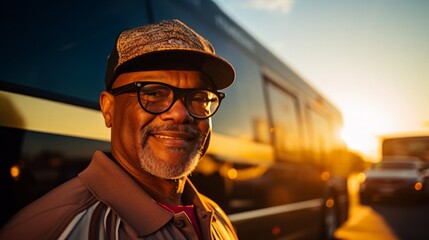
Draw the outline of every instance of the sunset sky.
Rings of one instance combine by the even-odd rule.
[[[373,159],[379,157],[378,140],[380,136],[399,133],[429,131],[429,1],[424,0],[241,0],[214,0],[227,14],[252,35],[336,105],[343,112],[344,124],[343,136],[350,149],[359,151],[365,156]]]

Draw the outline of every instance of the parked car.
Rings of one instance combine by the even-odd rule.
[[[423,202],[427,198],[429,191],[429,180],[428,182],[429,171],[427,167],[427,163],[423,162],[417,158],[405,156],[397,156],[393,157],[384,157],[380,162],[372,164],[372,165],[365,173],[365,179],[360,186],[360,197],[361,203],[365,203],[384,200],[417,201]]]

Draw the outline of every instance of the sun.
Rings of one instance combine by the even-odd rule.
[[[357,131],[348,129],[344,129],[342,132],[341,136],[343,140],[347,145],[350,149],[357,151],[365,155],[372,155],[374,151],[377,148],[378,144],[378,138],[370,134],[360,133]]]
[[[378,134],[374,132],[369,128],[362,127],[359,123],[353,124],[350,123],[345,125],[341,133],[341,138],[346,144],[350,151],[351,150],[360,153],[366,160],[371,161],[377,160],[380,156],[379,151],[379,147],[380,142]]]

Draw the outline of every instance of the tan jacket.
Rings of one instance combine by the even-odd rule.
[[[124,171],[112,160],[102,152],[96,151],[90,165],[76,177],[58,187],[18,212],[0,231],[0,239],[158,239],[198,239],[196,231],[186,214],[182,213],[173,214],[161,207]],[[188,179],[183,197],[195,205],[196,215],[204,239],[237,239],[235,232],[225,213],[212,201],[198,192]]]

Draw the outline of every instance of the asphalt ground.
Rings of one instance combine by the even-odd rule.
[[[360,205],[359,200],[358,192],[359,184],[358,180],[356,176],[350,176],[349,181],[350,207],[349,218],[335,233],[335,237],[340,240],[395,240],[399,239],[394,233],[387,223],[384,218],[370,207],[364,205]]]

